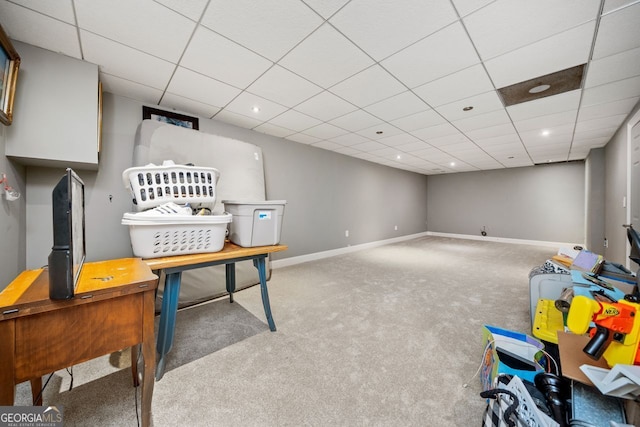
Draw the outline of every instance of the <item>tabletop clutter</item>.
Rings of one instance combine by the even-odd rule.
[[[640,378],[640,298],[637,284],[638,276],[623,266],[606,260],[601,256],[581,247],[562,248],[541,266],[533,268],[529,276],[531,306],[532,336],[524,333],[489,325],[483,327],[484,352],[479,370],[483,391],[480,396],[487,399],[487,407],[483,419],[483,426],[564,426],[615,427],[636,425],[639,416]],[[631,244],[640,247],[640,237],[629,225],[627,235]],[[630,258],[635,262],[634,253],[639,254],[632,249]]]
[[[234,244],[244,247],[275,245],[279,243],[286,200],[222,200],[225,212],[213,212],[217,196],[216,187],[221,175],[216,168],[188,165],[176,165],[172,160],[165,160],[162,165],[151,164],[126,169],[122,175],[124,185],[132,194],[135,212],[124,213],[121,224],[128,226],[134,255],[145,259],[181,255],[222,251],[227,237]]]

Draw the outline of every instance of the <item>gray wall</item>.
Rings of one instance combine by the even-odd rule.
[[[600,148],[591,150],[585,162],[585,181],[586,191],[585,195],[586,199],[585,208],[586,235],[585,245],[592,251],[599,254],[605,254],[605,250],[604,241],[606,237],[605,232],[605,152],[604,148]]]
[[[610,245],[605,251],[605,259],[626,265],[627,259],[627,250],[628,242],[625,229],[621,225],[627,223],[627,210],[623,206],[623,198],[627,196],[628,151],[627,144],[627,125],[629,121],[640,109],[640,103],[638,103],[628,118],[620,127],[614,136],[605,147],[606,166],[605,192],[606,196],[605,203],[605,233]]]
[[[0,241],[3,249],[0,258],[0,290],[4,289],[25,267],[25,216],[26,208],[25,195],[26,191],[25,178],[25,168],[10,161],[5,156],[5,125],[0,124],[0,174],[5,173],[11,187],[20,192],[21,196],[17,201],[8,202],[4,194],[4,183],[0,185]]]
[[[426,231],[426,210],[427,176],[390,168],[207,119],[200,118],[200,130],[245,141],[260,146],[263,150],[268,199],[287,199],[284,217],[281,242],[289,246],[289,251],[274,255],[274,259],[301,255]],[[86,184],[87,260],[97,260],[131,255],[128,229],[119,223],[123,213],[131,210],[130,196],[125,189],[121,177],[122,171],[131,166],[135,133],[142,116],[142,106],[140,102],[106,93],[104,98],[103,117],[103,147],[98,171],[77,171]],[[50,196],[51,188],[63,173],[62,169],[35,167],[27,167],[27,269],[45,265],[52,243]],[[344,236],[348,228],[350,237]]]
[[[430,176],[428,182],[428,231],[480,236],[481,231],[485,226],[488,236],[493,237],[572,243],[584,243],[585,203],[584,161],[519,168]]]

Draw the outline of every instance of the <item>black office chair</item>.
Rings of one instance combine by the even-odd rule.
[[[633,228],[632,224],[626,224],[622,226],[627,229],[627,236],[631,247],[630,252],[629,258],[636,263],[640,265],[640,233]],[[640,301],[640,268],[636,273],[636,283],[633,294]]]

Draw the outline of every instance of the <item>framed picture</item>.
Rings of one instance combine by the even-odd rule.
[[[13,105],[15,93],[18,71],[20,63],[20,58],[0,24],[0,122],[6,125],[11,125],[13,118]]]
[[[195,130],[199,130],[199,120],[198,118],[172,112],[157,109],[145,106],[143,106],[143,119],[151,119]]]

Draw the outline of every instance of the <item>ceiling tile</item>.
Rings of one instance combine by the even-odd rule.
[[[398,146],[420,141],[417,137],[406,133],[401,133],[399,134],[378,139],[378,141],[388,146]]]
[[[330,123],[342,128],[354,132],[377,125],[383,121],[363,110],[357,110],[352,112],[331,120]]]
[[[172,62],[177,63],[196,25],[195,22],[151,0],[139,0],[135,1],[121,0],[74,0],[75,9],[80,28],[90,31]]]
[[[372,65],[373,61],[345,37],[328,24],[324,24],[307,38],[298,45],[281,60],[279,64],[299,75],[322,87],[327,88],[347,78]]]
[[[342,135],[336,137],[330,138],[330,141],[334,142],[343,146],[351,146],[365,142],[369,141],[368,139],[362,136],[355,133],[350,133]]]
[[[495,91],[485,93],[437,107],[434,109],[444,117],[451,121],[463,119],[474,116],[497,110],[504,108],[501,100]],[[473,110],[467,111],[462,109],[468,106],[472,106]]]
[[[476,138],[472,140],[481,147],[488,150],[495,146],[513,145],[517,145],[521,146],[522,143],[518,134],[516,132],[498,136],[482,138]]]
[[[447,146],[464,143],[467,143],[469,140],[464,134],[460,133],[454,133],[448,135],[433,137],[431,137],[426,140],[429,144],[433,146],[444,150]]]
[[[483,128],[509,123],[511,120],[504,109],[500,109],[494,111],[469,117],[454,121],[451,123],[456,127],[463,132],[471,131],[471,130]]]
[[[637,0],[605,0],[603,10],[603,15],[617,10],[622,9],[632,4],[637,3]]]
[[[608,103],[595,105],[581,108],[578,114],[578,121],[583,121],[611,116],[621,114],[628,114],[639,101],[640,97],[634,97]]]
[[[395,119],[411,115],[430,109],[428,105],[413,93],[409,91],[404,92],[368,106],[365,110],[374,115],[386,121],[391,121]]]
[[[601,147],[605,145],[609,142],[610,138],[608,137],[601,137],[599,138],[586,138],[576,139],[575,137],[572,143],[572,147],[587,147],[594,148]]]
[[[640,75],[640,48],[635,48],[597,60],[592,61],[589,65],[584,87],[588,88]]]
[[[170,93],[165,93],[160,103],[161,106],[173,109],[177,109],[182,111],[189,112],[189,114],[195,114],[202,117],[209,118],[213,116],[220,111],[220,108],[177,95]]]
[[[309,145],[313,143],[321,141],[321,139],[319,138],[304,134],[300,133],[290,135],[285,138],[296,142],[297,142]]]
[[[321,92],[323,89],[316,85],[277,65],[275,65],[248,87],[247,91],[286,106],[292,107],[309,98]]]
[[[241,90],[182,67],[178,67],[167,88],[168,92],[181,95],[187,98],[203,103],[220,107],[224,107],[237,96],[240,94]],[[250,110],[245,113],[250,114]]]
[[[475,50],[464,29],[460,23],[456,22],[432,35],[406,48],[381,62],[382,66],[391,72],[410,88],[416,87],[458,71],[480,62]]]
[[[394,120],[390,123],[397,127],[408,132],[444,123],[445,119],[434,110],[429,110]]]
[[[347,3],[350,1],[348,0],[305,0],[306,4],[313,9],[324,18],[327,19],[334,14]]]
[[[598,59],[627,50],[640,47],[640,15],[640,3],[636,2],[635,4],[615,12],[606,14],[602,16],[598,29],[598,36],[595,45],[593,55],[593,59]],[[607,4],[611,3],[607,0]]]
[[[627,113],[618,115],[583,121],[576,123],[575,132],[582,132],[600,129],[618,128],[627,116]]]
[[[576,90],[567,92],[522,103],[509,106],[506,108],[512,120],[517,121],[525,120],[531,118],[555,113],[577,109],[580,103],[581,90]]]
[[[610,139],[616,131],[618,127],[613,127],[606,129],[597,129],[591,130],[577,131],[574,136],[574,139],[592,139],[605,137]]]
[[[636,76],[631,78],[591,88],[584,89],[581,105],[583,107],[606,103],[640,95],[640,76]]]
[[[387,148],[386,146],[378,142],[374,141],[369,141],[357,144],[356,144],[350,147],[352,148],[362,152],[369,152],[382,149]]]
[[[430,147],[430,145],[429,144],[419,140],[405,144],[399,145],[394,148],[396,148],[401,151],[409,153],[425,149],[426,148]]]
[[[198,27],[181,60],[180,65],[239,88],[245,88],[271,67],[272,63],[268,60],[229,40],[203,27]]]
[[[81,30],[81,36],[85,61],[100,65],[100,71],[162,90],[166,88],[170,78],[175,68],[174,64],[97,35]]]
[[[330,19],[331,23],[351,40],[378,61],[419,40],[455,21],[457,16],[450,2],[441,0],[428,2],[421,0],[405,0],[400,7],[395,2],[381,1],[353,0]]]
[[[272,60],[277,61],[314,30],[322,24],[323,20],[300,0],[281,0],[274,2],[256,2],[252,0],[211,0],[203,17],[201,23],[205,26],[251,50]]]
[[[208,0],[154,0],[163,5],[170,8],[194,21],[199,21],[203,13],[206,6],[207,6]]]
[[[356,110],[355,106],[328,92],[324,91],[319,94],[296,106],[294,109],[323,121],[328,121]]]
[[[459,135],[460,133],[456,128],[449,123],[438,124],[440,125],[431,126],[426,128],[415,130],[410,133],[415,136],[424,141],[429,142],[429,139],[452,135]]]
[[[485,70],[481,63],[470,67],[434,81],[417,87],[413,89],[415,93],[428,103],[431,107],[435,107],[475,95],[494,90],[494,87]]]
[[[162,91],[142,84],[132,82],[118,77],[102,73],[100,75],[100,80],[103,86],[103,91],[126,97],[151,104],[157,104],[160,100],[162,96]]]
[[[511,135],[516,133],[514,128],[512,124],[504,124],[502,125],[492,126],[490,127],[478,129],[466,132],[465,133],[469,138],[474,139],[481,139],[497,137],[507,135]]]
[[[296,133],[296,131],[279,126],[273,124],[269,122],[270,123],[263,123],[259,125],[252,129],[254,130],[263,133],[278,137],[285,137]]]
[[[33,10],[66,23],[75,25],[75,19],[72,2],[71,0],[58,0],[54,2],[46,0],[19,0],[20,6]],[[3,19],[3,27],[5,24],[5,19]],[[3,14],[2,13],[3,18],[8,17]]]
[[[407,89],[392,76],[378,65],[374,65],[330,88],[330,91],[335,94],[359,107],[363,107],[373,103],[397,94]]]
[[[560,2],[553,0],[541,0],[534,2],[516,2],[509,0],[498,0],[464,18],[464,23],[482,58],[487,60],[532,43],[536,42],[597,18],[600,0],[565,0]]]
[[[243,92],[226,106],[225,110],[245,115],[251,115],[262,122],[267,121],[287,110],[287,108],[252,94],[245,92]],[[260,111],[256,112],[253,111],[254,107],[258,107]]]
[[[317,125],[321,124],[321,121],[312,117],[294,110],[288,110],[270,120],[269,123],[299,132]]]
[[[403,131],[387,123],[381,123],[371,127],[363,129],[357,132],[359,134],[373,140],[377,140],[396,135],[403,133]]]
[[[305,130],[303,133],[312,136],[323,139],[328,139],[349,133],[343,129],[337,127],[327,123],[323,123],[321,124]]]
[[[575,124],[577,115],[577,110],[569,111],[541,116],[536,117],[520,121],[513,122],[518,132],[539,131],[546,129],[551,129],[558,126],[567,125],[572,126]]]
[[[341,154],[349,156],[351,156],[355,154],[360,153],[359,151],[350,147],[346,146],[347,147],[344,147],[333,150],[334,151]]]
[[[241,114],[239,114],[226,110],[222,110],[214,116],[214,119],[220,121],[234,125],[244,128],[251,129],[257,126],[263,122],[263,121]]]
[[[80,45],[75,27],[66,23],[30,10],[12,3],[4,2],[0,2],[0,16],[2,16],[2,25],[9,38],[15,40],[56,52],[60,52],[71,57],[77,58],[81,58]],[[37,27],[37,31],[32,30]]]
[[[579,65],[588,62],[595,26],[595,20],[583,25],[499,56],[484,62],[487,70],[497,88],[500,88]]]
[[[341,145],[334,143],[330,141],[321,141],[316,143],[310,144],[313,146],[317,148],[321,148],[327,150],[334,150],[343,148]]]
[[[496,0],[452,0],[452,1],[456,8],[459,15],[463,17],[491,3]]]

